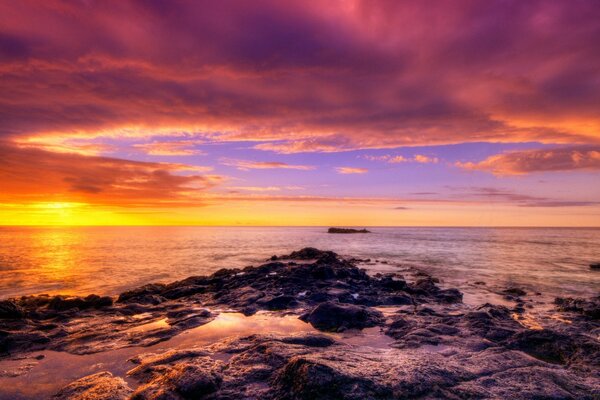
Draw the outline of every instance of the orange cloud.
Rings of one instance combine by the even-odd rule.
[[[162,142],[155,142],[138,144],[134,144],[133,147],[140,150],[148,155],[161,156],[184,156],[204,154],[202,151],[194,148],[196,142],[192,141],[166,141]]]
[[[348,167],[337,167],[336,170],[339,174],[364,174],[368,172],[368,169],[364,168]]]
[[[476,163],[470,162],[459,162],[455,165],[464,169],[489,172],[498,175],[519,175],[538,172],[571,171],[577,170],[586,171],[600,170],[600,147],[590,146],[579,146],[577,147],[569,147],[549,149],[542,149],[519,151],[513,151],[491,156],[484,160]]]
[[[312,170],[316,168],[314,166],[306,165],[298,165],[288,164],[283,162],[273,161],[254,161],[222,158],[219,162],[223,165],[234,167],[240,170],[246,171],[253,169],[282,169],[305,170]]]
[[[195,135],[220,141],[244,140],[257,142],[255,148],[283,153],[340,151],[344,150],[474,142],[600,143],[600,118],[597,111],[600,95],[597,67],[600,57],[596,44],[600,11],[591,1],[574,4],[509,0],[501,7],[494,3],[475,7],[468,1],[431,7],[408,2],[350,1],[342,7],[335,2],[326,5],[301,1],[248,3],[232,1],[207,7],[195,1],[170,3],[168,13],[160,6],[124,0],[110,3],[65,2],[41,6],[36,0],[0,3],[0,106],[1,136],[6,140],[51,141],[57,137],[83,139]],[[434,24],[423,30],[423,25],[441,19],[445,24]]]
[[[197,167],[168,163],[141,162],[107,157],[90,156],[68,153],[58,153],[32,148],[26,148],[0,143],[0,180],[2,187],[0,194],[0,202],[8,203],[21,202],[77,202],[95,204],[125,206],[171,206],[197,204],[202,205],[202,193],[222,182],[224,177],[216,175],[200,175],[193,172]]]

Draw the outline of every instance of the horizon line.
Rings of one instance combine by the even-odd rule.
[[[0,228],[13,228],[17,227],[28,228],[74,228],[79,227],[83,228],[90,227],[111,227],[115,228],[120,227],[189,227],[216,228],[328,228],[332,227],[347,228],[480,228],[484,229],[489,228],[511,228],[515,229],[519,228],[532,229],[600,229],[600,226],[579,226],[567,225],[561,226],[529,225],[210,225],[188,224],[145,224],[123,225],[112,224],[102,225],[95,225],[79,224],[71,225],[65,224],[45,225],[23,224],[7,224],[9,225],[0,224]]]

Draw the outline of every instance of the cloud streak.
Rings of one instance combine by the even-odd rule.
[[[220,159],[220,163],[227,166],[234,167],[242,171],[254,170],[273,169],[280,169],[303,170],[303,171],[314,170],[316,167],[309,165],[297,165],[276,161],[255,161],[224,158]]]
[[[338,174],[365,174],[369,171],[365,168],[351,167],[337,167],[335,168]]]
[[[491,156],[479,162],[460,162],[456,163],[457,166],[467,170],[488,172],[499,176],[522,175],[532,173],[566,171],[596,171],[600,170],[600,146],[578,146],[574,147],[569,147],[550,149],[541,149],[521,151],[513,151]]]

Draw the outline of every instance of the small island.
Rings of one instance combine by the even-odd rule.
[[[370,231],[366,229],[360,229],[344,228],[340,228],[332,227],[328,229],[328,233],[335,234],[342,234],[361,233],[370,233]]]

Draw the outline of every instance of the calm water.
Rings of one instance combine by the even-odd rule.
[[[167,282],[193,275],[208,274],[222,267],[240,267],[260,263],[273,254],[285,254],[302,247],[309,246],[333,250],[343,255],[385,260],[391,264],[366,265],[372,270],[401,271],[407,267],[417,267],[441,278],[444,285],[470,291],[477,287],[473,282],[486,281],[485,290],[498,290],[507,286],[516,285],[542,292],[545,297],[560,295],[587,296],[600,293],[600,272],[589,270],[589,262],[600,262],[600,229],[446,228],[372,228],[373,234],[353,235],[330,235],[321,228],[135,227],[37,228],[0,227],[0,298],[25,294],[51,293],[86,294],[92,293],[113,295],[132,287],[155,281]]]

